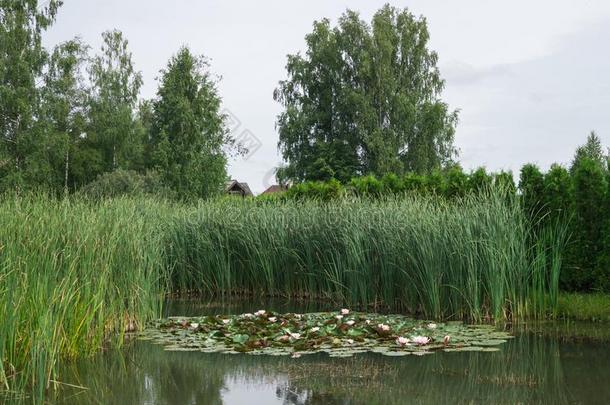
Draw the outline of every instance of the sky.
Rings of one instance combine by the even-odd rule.
[[[524,163],[533,162],[545,169],[555,162],[568,165],[576,147],[584,142],[590,131],[595,130],[606,146],[610,146],[610,0],[550,0],[497,2],[486,0],[341,1],[331,0],[277,0],[263,1],[241,0],[65,0],[55,24],[45,35],[45,44],[50,47],[79,35],[96,52],[101,44],[101,32],[112,29],[121,29],[127,39],[137,68],[144,75],[142,98],[152,98],[156,94],[159,72],[182,45],[187,45],[194,52],[210,58],[212,72],[220,78],[218,87],[233,136],[251,148],[250,155],[231,159],[228,170],[231,177],[247,183],[258,194],[274,182],[273,169],[283,162],[277,148],[278,136],[274,123],[282,107],[271,97],[279,81],[286,78],[286,55],[305,51],[305,35],[311,32],[313,21],[328,18],[334,22],[347,8],[359,11],[363,20],[370,21],[374,12],[387,3],[426,17],[431,35],[430,48],[438,53],[440,71],[447,84],[442,99],[461,112],[455,140],[460,152],[459,161],[467,171],[483,165],[490,170],[512,170],[516,173]]]

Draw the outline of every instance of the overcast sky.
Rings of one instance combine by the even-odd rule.
[[[409,8],[413,13],[427,18],[431,35],[431,49],[438,51],[441,74],[446,80],[445,101],[461,111],[456,137],[462,166],[469,170],[483,165],[492,170],[511,169],[516,172],[524,162],[534,162],[546,168],[553,162],[568,163],[577,145],[582,144],[590,130],[595,130],[607,147],[610,143],[610,0],[551,0],[498,2],[486,0],[390,1],[392,5]],[[326,17],[334,21],[348,8],[360,11],[362,17],[369,22],[374,12],[388,1],[279,0],[267,1],[239,0],[65,0],[56,23],[46,35],[45,44],[51,46],[78,35],[95,49],[99,49],[102,31],[115,28],[122,30],[129,41],[137,69],[144,74],[142,97],[151,98],[156,94],[158,73],[181,45],[188,45],[194,52],[211,58],[212,72],[222,77],[219,87],[224,106],[241,122],[234,135],[260,139],[261,146],[251,157],[232,160],[228,172],[234,178],[248,182],[255,192],[261,192],[274,181],[270,171],[282,161],[277,151],[276,117],[281,108],[271,97],[277,82],[285,77],[286,54],[304,51],[304,36],[311,31],[313,21]]]

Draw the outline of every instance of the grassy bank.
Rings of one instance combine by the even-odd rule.
[[[610,322],[610,294],[589,294],[565,293],[560,295],[558,300],[557,317],[564,319],[579,321]]]
[[[189,207],[146,199],[118,199],[95,203],[76,199],[59,201],[40,196],[2,199],[0,206],[0,392],[33,391],[35,397],[42,398],[55,379],[56,364],[60,358],[87,355],[114,341],[120,345],[125,331],[159,315],[162,298],[167,292],[197,292],[209,295],[240,293],[329,299],[341,304],[379,304],[392,311],[408,311],[434,318],[500,319],[538,315],[555,310],[561,236],[551,232],[532,246],[532,234],[519,206],[502,195],[493,193],[450,202],[428,197],[342,201],[323,204],[312,202],[265,202],[249,200],[221,200]]]

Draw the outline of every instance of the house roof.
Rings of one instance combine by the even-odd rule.
[[[262,194],[270,194],[284,192],[288,189],[287,188],[286,186],[278,185],[272,185],[263,192]]]
[[[227,181],[225,191],[228,192],[235,188],[239,188],[244,194],[246,196],[253,196],[253,194],[247,183],[243,182],[239,182],[236,180],[232,180],[228,182]]]

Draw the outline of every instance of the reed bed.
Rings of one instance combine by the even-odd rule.
[[[564,226],[535,236],[515,196],[496,190],[449,201],[433,196],[410,196],[380,200],[355,199],[322,203],[314,201],[260,202],[229,200],[204,205],[191,214],[176,221],[170,231],[166,257],[175,265],[171,279],[175,290],[217,294],[242,293],[329,299],[347,305],[378,305],[396,311],[407,311],[432,318],[505,319],[540,314],[555,305],[561,257],[558,253],[565,242]]]
[[[15,198],[5,197],[0,203],[0,388],[5,395],[22,391],[25,386],[34,398],[42,398],[56,376],[56,366],[59,358],[70,358],[95,352],[111,341],[121,344],[124,332],[159,314],[161,299],[166,289],[165,265],[162,256],[162,220],[173,212],[168,205],[147,201],[116,200],[93,204],[81,200],[59,201],[41,195]]]

